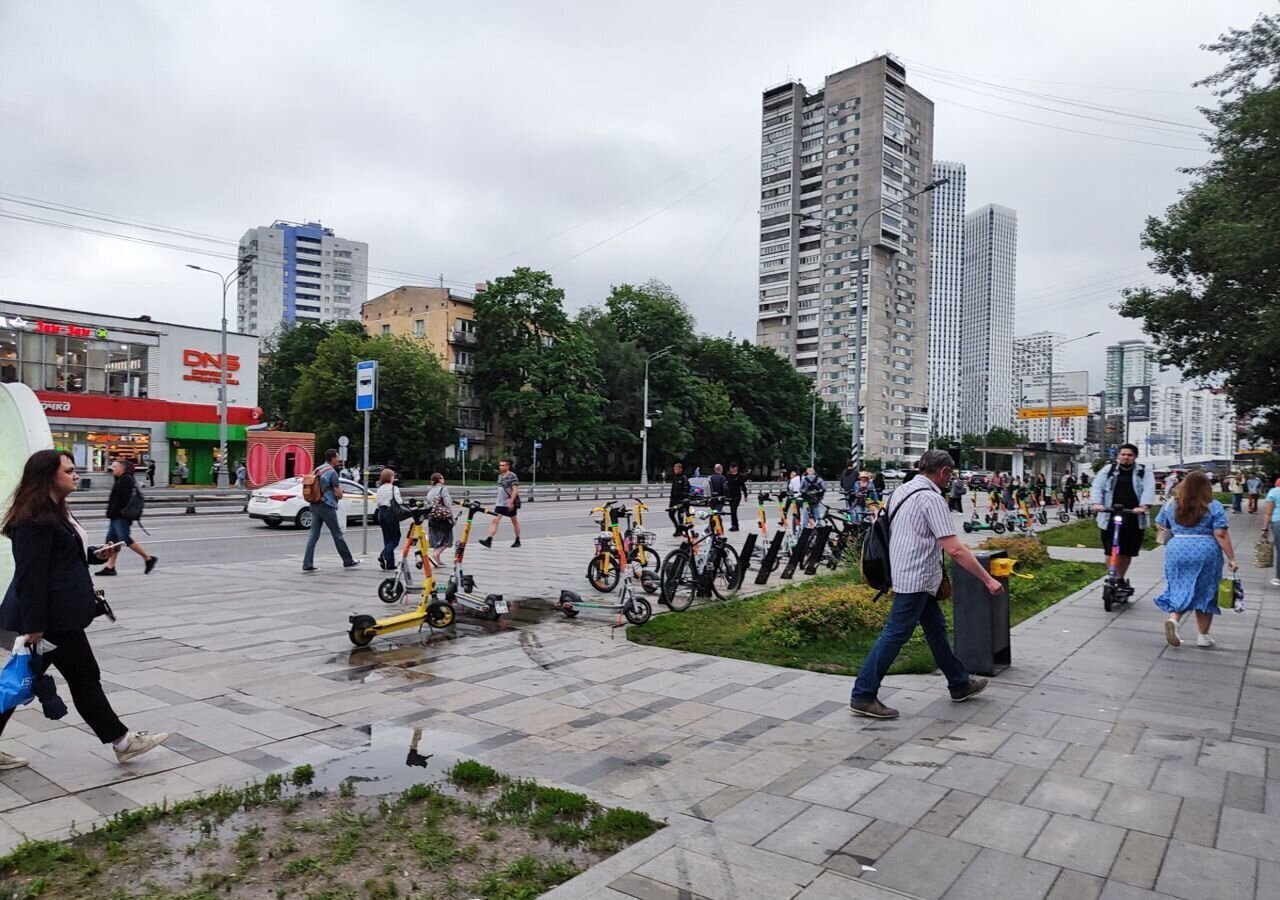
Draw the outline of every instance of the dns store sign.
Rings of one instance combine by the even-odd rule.
[[[222,376],[222,355],[187,349],[183,352],[183,367],[188,370],[183,374],[183,380],[210,383],[220,383]],[[232,386],[239,384],[238,378],[232,373],[238,372],[240,368],[239,356],[229,354],[226,358],[227,385]]]

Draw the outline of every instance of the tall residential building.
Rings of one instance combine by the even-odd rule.
[[[850,419],[855,409],[854,384],[862,384],[864,454],[892,459],[912,458],[927,448],[929,195],[893,205],[927,185],[932,173],[933,102],[906,84],[906,68],[884,55],[826,77],[822,88],[812,93],[795,80],[763,92],[760,251],[757,343],[774,349],[815,380],[820,396]],[[854,373],[854,295],[863,307],[863,378]],[[854,259],[858,233],[863,239],[861,259]]]
[[[937,188],[932,194],[930,229],[930,266],[928,332],[928,403],[930,426],[935,437],[957,437],[961,436],[961,364],[963,344],[962,319],[964,280],[966,170],[963,163],[936,161],[932,168],[933,181],[946,179],[948,183]]]
[[[961,379],[962,432],[983,434],[993,427],[1009,427],[1011,423],[1014,388],[1012,358],[1016,285],[1017,217],[1015,210],[995,204],[989,204],[966,216]]]
[[[1180,460],[1210,458],[1232,459],[1236,451],[1236,416],[1234,408],[1224,392],[1210,389],[1196,389],[1166,385],[1151,385],[1151,419],[1149,431],[1141,440],[1143,455],[1158,456],[1176,456]]]
[[[439,358],[443,367],[457,376],[458,390],[455,406],[459,433],[477,446],[469,453],[473,456],[485,453],[486,439],[493,437],[482,415],[480,400],[471,381],[477,337],[474,321],[474,300],[447,288],[435,287],[401,286],[368,301],[361,308],[361,319],[370,335],[404,335],[423,340]]]
[[[1063,349],[1064,335],[1046,331],[1015,337],[1013,342],[1014,410],[1020,406],[1019,391],[1022,377],[1047,377],[1051,360],[1053,372],[1061,374],[1066,372],[1065,353]],[[1047,443],[1051,435],[1054,442],[1084,444],[1088,436],[1088,416],[1068,418],[1055,417],[1051,429],[1047,419],[1018,419],[1015,411],[1014,428],[1031,443]],[[1067,386],[1064,380],[1055,383],[1054,395],[1057,400]],[[1088,408],[1087,397],[1084,405]]]
[[[1154,346],[1142,340],[1125,340],[1106,348],[1106,369],[1105,380],[1106,402],[1108,409],[1118,409],[1125,403],[1125,388],[1154,384],[1156,371]]]
[[[297,321],[322,322],[360,318],[361,308],[367,297],[368,247],[366,243],[340,238],[319,223],[300,224],[277,221],[270,226],[249,229],[241,239],[239,251],[242,258],[249,254],[257,255],[251,267],[238,283],[237,326],[239,331],[261,336],[268,336]]]

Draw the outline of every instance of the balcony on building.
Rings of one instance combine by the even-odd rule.
[[[454,361],[449,364],[449,371],[460,374],[465,373],[470,373],[474,371],[474,363],[462,363]]]
[[[450,331],[449,342],[457,344],[471,346],[477,344],[477,336],[475,330],[464,330],[456,328]]]

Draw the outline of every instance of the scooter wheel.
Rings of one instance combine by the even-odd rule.
[[[426,613],[426,620],[431,627],[438,629],[443,629],[452,625],[455,619],[455,610],[449,603],[438,602],[429,604]]]
[[[657,575],[646,569],[641,579],[641,585],[645,593],[651,595],[657,593],[659,589],[659,584]]]
[[[388,604],[392,604],[398,602],[404,596],[405,590],[404,584],[396,578],[388,578],[380,582],[378,589],[378,596],[381,601]]]
[[[1103,600],[1104,610],[1107,612],[1112,612],[1115,601],[1114,591],[1111,585],[1104,585],[1103,592]]]
[[[563,604],[557,607],[566,617],[570,619],[575,618],[579,615],[579,611],[571,605]]]
[[[1063,511],[1058,513],[1058,520],[1063,523],[1069,522],[1070,518],[1069,514],[1065,511]]]
[[[993,531],[997,534],[1002,534],[1006,531],[1004,523],[998,522],[993,522],[991,526]]]
[[[965,521],[962,525],[963,529],[965,533],[972,533],[973,529],[973,524],[969,521]]]
[[[624,608],[623,613],[628,622],[635,625],[642,625],[650,619],[652,614],[652,608],[648,601],[639,597],[632,597],[630,605]]]
[[[370,616],[356,616],[351,619],[351,626],[348,637],[357,648],[367,646],[375,636],[371,630],[376,624],[376,620]]]

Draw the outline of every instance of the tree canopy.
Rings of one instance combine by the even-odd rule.
[[[1148,219],[1141,243],[1154,254],[1150,268],[1172,280],[1172,286],[1126,290],[1120,314],[1143,321],[1144,330],[1156,340],[1159,362],[1179,367],[1189,378],[1223,385],[1240,413],[1259,416],[1257,429],[1262,436],[1280,441],[1280,310],[1280,62],[1280,15],[1263,15],[1248,29],[1232,29],[1206,48],[1227,56],[1225,68],[1197,83],[1212,88],[1219,99],[1217,107],[1203,110],[1214,131],[1207,138],[1215,157],[1204,166],[1189,170],[1195,181],[1162,217]]]

